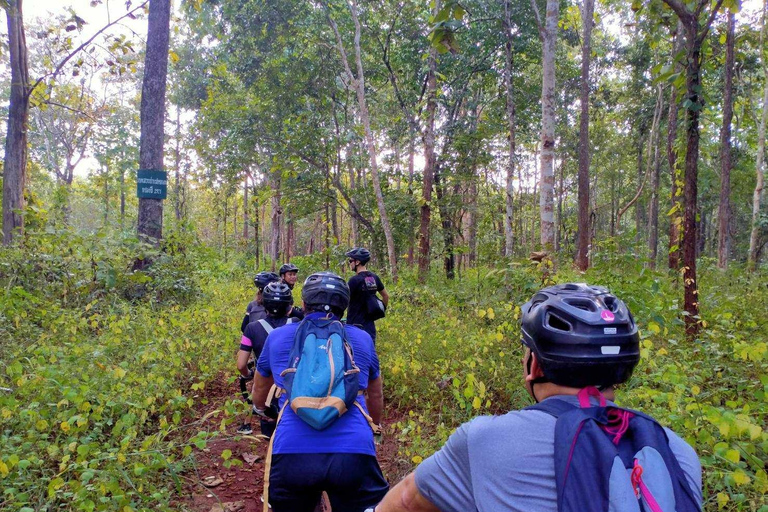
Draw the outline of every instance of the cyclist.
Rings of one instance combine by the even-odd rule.
[[[275,512],[310,512],[314,510],[322,492],[327,492],[333,510],[360,512],[378,502],[386,493],[388,487],[377,461],[372,429],[362,411],[367,410],[374,423],[379,425],[383,407],[382,384],[377,353],[369,334],[356,327],[348,325],[344,327],[358,370],[359,389],[368,393],[358,394],[357,401],[363,410],[353,406],[323,430],[317,430],[304,421],[289,407],[284,407],[272,440],[272,455],[269,475],[265,483],[269,490],[269,503]],[[257,370],[254,380],[254,405],[260,407],[259,412],[264,414],[264,405],[273,382],[280,388],[284,387],[283,373],[289,366],[289,358],[296,333],[302,324],[290,324],[275,331],[270,335],[257,363]],[[349,290],[343,278],[330,272],[319,272],[308,277],[302,288],[302,297],[307,316],[303,322],[314,321],[329,317],[340,320],[349,303]],[[281,407],[285,405],[286,395],[279,398]]]
[[[297,281],[297,276],[300,269],[293,264],[287,263],[280,266],[279,272],[281,281],[287,285],[292,291]],[[300,320],[304,318],[304,313],[301,308],[294,306],[291,311],[290,315]],[[293,297],[291,304],[293,307]]]
[[[266,317],[266,311],[262,304],[262,293],[267,284],[280,280],[279,276],[273,272],[260,271],[254,278],[254,284],[257,288],[257,292],[254,300],[249,303],[247,307],[246,312],[241,324],[241,332],[244,332],[247,325]]]
[[[459,427],[443,447],[392,489],[381,503],[374,508],[375,512],[420,512],[477,510],[554,512],[558,510],[562,474],[556,474],[555,440],[557,419],[540,408],[556,403],[571,411],[589,411],[578,407],[582,399],[595,406],[595,398],[583,392],[602,389],[604,398],[613,400],[613,386],[628,380],[639,359],[639,340],[637,327],[626,305],[604,288],[571,283],[544,288],[522,307],[523,376],[527,393],[538,403],[534,407],[494,417],[479,417]],[[677,460],[676,481],[682,494],[673,496],[676,504],[684,503],[700,511],[702,502],[700,463],[693,449],[670,429],[663,429],[664,435],[654,438],[668,444],[660,449],[669,456],[668,468]],[[605,466],[595,463],[573,468],[586,500],[595,505],[580,510],[609,510],[597,504],[604,498],[588,480]],[[636,503],[628,503],[637,495],[625,487],[621,510],[641,510]],[[560,453],[574,453],[575,442],[560,444]],[[624,465],[615,473],[629,481]],[[635,424],[636,419],[630,414],[626,425]],[[598,437],[587,438],[587,443],[598,443]],[[662,510],[656,503],[647,510]],[[636,476],[632,469],[632,486]]]
[[[254,361],[258,359],[268,335],[276,329],[298,320],[287,316],[292,304],[292,295],[288,286],[281,282],[271,282],[264,287],[262,294],[262,304],[267,316],[254,322],[249,323],[244,330],[238,354],[237,365],[240,376],[241,391],[245,389],[244,384],[253,379],[253,374]],[[261,418],[261,431],[263,435],[270,437],[274,429],[274,422]],[[252,433],[251,423],[247,422],[240,426],[236,432],[246,435]],[[274,413],[276,417],[276,403]]]
[[[373,309],[377,307],[377,293],[381,295],[381,301],[386,309],[389,301],[389,296],[379,276],[367,269],[366,264],[370,261],[371,255],[367,248],[354,248],[345,254],[348,258],[348,264],[355,275],[349,279],[348,284],[350,291],[350,302],[346,323],[359,326],[369,334],[375,343],[376,339],[376,333],[375,318],[383,317],[383,312],[378,316],[374,316]]]
[[[280,278],[292,291],[296,283],[299,269],[296,265],[291,263],[286,263],[281,266],[279,270]]]

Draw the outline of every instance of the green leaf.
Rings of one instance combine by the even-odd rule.
[[[225,460],[227,460],[231,458],[232,454],[231,450],[227,449],[222,452],[221,457]]]

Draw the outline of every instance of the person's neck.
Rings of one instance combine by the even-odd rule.
[[[367,269],[364,265],[363,265],[361,265],[357,267],[356,273],[360,273],[368,270]]]
[[[549,382],[535,384],[534,389],[536,395],[536,399],[540,402],[552,396],[561,395],[569,395],[576,396],[581,390],[581,388],[570,387],[559,385]],[[615,395],[613,387],[607,387],[601,391],[607,400],[614,401]]]

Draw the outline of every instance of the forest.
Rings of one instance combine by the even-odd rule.
[[[381,465],[392,486],[442,445],[457,426],[480,414],[502,414],[532,403],[522,384],[520,308],[540,287],[575,281],[606,286],[627,303],[641,331],[641,363],[616,395],[620,404],[646,411],[693,445],[702,463],[705,510],[768,512],[768,323],[768,212],[764,192],[768,101],[767,0],[138,0],[0,0],[0,117],[3,236],[0,252],[0,511],[97,510],[259,510],[265,440],[234,432],[249,407],[240,399],[235,362],[241,317],[253,295],[254,274],[290,262],[299,267],[299,285],[312,272],[329,269],[349,279],[345,251],[366,246],[391,298],[386,318],[378,322],[385,411]],[[218,487],[205,486],[211,474],[224,480]]]

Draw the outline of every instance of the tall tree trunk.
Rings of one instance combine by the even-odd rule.
[[[222,191],[223,201],[223,220],[222,224],[223,232],[222,246],[224,255],[224,260],[227,261],[227,250],[228,246],[227,241],[228,215],[228,194]]]
[[[638,141],[637,156],[637,174],[638,196],[634,199],[635,207],[635,244],[639,244],[641,241],[645,224],[643,220],[642,193],[648,174],[645,172],[643,156],[643,143],[641,134]],[[648,147],[649,153],[652,149],[652,142],[654,134],[653,131],[648,135]],[[648,160],[650,165],[650,157]]]
[[[413,139],[415,136],[412,132],[409,143],[408,168],[408,177],[407,192],[409,196],[413,196],[413,190],[412,186],[414,173],[415,147]],[[414,263],[414,256],[415,250],[414,243],[416,236],[413,232],[415,228],[414,224],[409,224],[409,243],[407,261],[409,266],[412,267]]]
[[[649,208],[649,221],[648,225],[649,237],[649,262],[650,268],[655,269],[658,252],[658,234],[659,200],[660,172],[661,163],[660,158],[660,130],[658,127],[654,135],[652,172],[651,179],[651,198]],[[659,86],[659,98],[662,98],[661,86]]]
[[[642,147],[642,143],[638,152],[638,189],[635,195],[624,207],[620,209],[617,216],[619,226],[622,217],[631,206],[635,204],[636,218],[636,241],[639,241],[639,237],[644,230],[646,226],[641,214],[643,211],[638,202],[645,187],[648,176],[652,174],[654,148],[658,146],[660,129],[660,121],[663,108],[663,89],[659,86],[654,112],[651,130],[648,136],[645,168],[643,168]]]
[[[106,164],[102,166],[103,171],[102,173],[104,181],[104,226],[105,230],[108,226],[109,212],[109,187],[108,174],[109,168]]]
[[[546,11],[543,23],[538,13],[537,0],[531,0],[537,19],[542,46],[542,121],[540,165],[540,235],[541,245],[545,251],[552,251],[554,247],[555,234],[554,217],[554,175],[555,129],[556,122],[555,111],[555,65],[556,43],[559,15],[559,0],[546,0]]]
[[[579,212],[578,219],[578,239],[576,261],[577,268],[583,271],[587,269],[589,265],[588,253],[589,243],[589,207],[590,203],[589,176],[590,159],[589,136],[589,72],[591,57],[591,34],[593,23],[594,0],[584,0],[582,8],[582,22],[583,26],[581,76],[581,104],[579,150],[578,195]]]
[[[260,221],[261,217],[260,212],[261,205],[257,193],[256,185],[254,181],[253,197],[255,198],[254,203],[254,243],[256,268],[260,267],[261,259],[261,252]]]
[[[671,200],[669,232],[668,263],[668,268],[675,271],[679,268],[680,248],[680,229],[682,221],[681,212],[681,197],[682,189],[679,185],[682,181],[682,175],[679,168],[679,161],[676,146],[677,137],[679,104],[677,88],[671,86],[670,102],[668,114],[667,155],[671,178]],[[678,21],[674,35],[673,58],[683,49],[684,33],[682,22]],[[682,71],[679,62],[675,62],[675,68],[677,72]]]
[[[734,59],[735,15],[733,11],[729,9],[728,16],[726,38],[726,54],[723,108],[723,122],[720,134],[721,183],[718,216],[718,268],[726,269],[730,250],[730,237],[731,215],[730,193],[731,189],[730,178],[732,165],[731,156],[731,127],[733,115],[733,81]]]
[[[163,170],[163,157],[165,101],[169,46],[170,0],[150,0],[146,52],[140,111],[141,125],[139,164],[140,169]],[[139,198],[138,233],[140,239],[157,245],[162,237],[163,199]]]
[[[243,207],[244,205],[243,214],[243,234],[242,236],[244,241],[247,242],[249,235],[249,192],[248,181],[249,179],[248,174],[245,174],[243,182]]]
[[[555,252],[560,254],[563,231],[563,205],[565,193],[564,180],[565,167],[562,161],[556,166],[557,186],[557,190],[556,194],[557,198],[556,233],[555,246]]]
[[[685,27],[687,60],[686,73],[686,140],[685,179],[683,196],[684,204],[682,251],[683,255],[684,302],[686,333],[689,338],[695,337],[700,329],[699,316],[698,287],[696,271],[697,243],[696,219],[698,208],[698,186],[699,124],[700,112],[703,107],[704,101],[701,86],[701,50],[702,44],[718,10],[722,4],[722,0],[718,0],[707,15],[707,20],[702,26],[699,19],[701,12],[710,0],[698,0],[696,10],[692,12],[679,0],[664,0],[677,14]]]
[[[120,189],[120,226],[122,230],[124,228],[125,212],[125,205],[126,201],[125,194],[125,171],[121,163],[119,179]]]
[[[477,197],[478,193],[477,186],[477,182],[474,178],[470,185],[469,196],[467,199],[466,204],[470,205],[467,230],[469,251],[468,258],[469,265],[474,265],[477,260],[477,224],[478,212]]]
[[[175,190],[174,199],[175,217],[178,225],[181,221],[182,217],[181,206],[181,181],[180,177],[181,171],[181,153],[180,149],[181,143],[181,132],[180,109],[177,105],[176,110],[176,138],[174,152],[175,182]]]
[[[748,263],[751,270],[756,269],[759,247],[759,237],[760,229],[758,224],[760,215],[764,187],[765,173],[764,165],[765,159],[766,126],[768,122],[768,60],[766,56],[764,47],[766,28],[766,17],[768,9],[768,1],[764,2],[760,40],[761,58],[764,80],[763,107],[758,136],[758,144],[756,162],[756,184],[753,195],[752,214]]]
[[[504,226],[505,232],[505,246],[504,253],[507,258],[512,257],[514,246],[513,219],[514,212],[513,203],[516,141],[516,108],[514,100],[513,67],[513,39],[510,10],[510,0],[504,0],[504,29],[506,37],[505,48],[505,78],[507,93],[506,101],[507,119],[509,132],[507,174],[506,173],[505,220]]]
[[[23,235],[24,223],[23,213],[24,205],[24,193],[26,182],[27,138],[30,86],[29,82],[27,48],[23,23],[22,0],[8,0],[6,12],[8,31],[11,74],[11,87],[3,172],[3,245],[10,245],[15,235]]]
[[[360,116],[364,127],[365,135],[371,166],[370,172],[373,183],[379,214],[387,245],[387,250],[391,275],[393,282],[397,283],[398,278],[396,250],[391,226],[385,204],[378,169],[377,157],[378,155],[375,144],[375,140],[370,125],[370,118],[365,93],[365,79],[362,61],[360,40],[361,36],[361,26],[357,14],[357,7],[356,0],[351,0],[350,9],[355,27],[354,45],[355,53],[355,60],[357,71],[357,79],[348,68],[348,73],[355,84],[360,112]],[[343,51],[343,45],[339,36],[339,46]],[[345,55],[343,59],[349,69]]]
[[[437,161],[435,151],[435,121],[437,105],[436,94],[436,70],[437,50],[431,45],[428,56],[428,68],[426,80],[427,93],[426,116],[425,127],[423,133],[424,152],[425,160],[422,194],[422,203],[420,209],[419,254],[419,269],[418,276],[419,282],[424,283],[429,273],[430,259],[430,232],[432,197],[432,192],[436,170]],[[440,8],[440,1],[436,0],[433,12],[438,13]]]
[[[281,203],[281,179],[279,170],[272,172],[271,181],[272,190],[271,207],[271,241],[270,246],[271,270],[274,271],[280,256],[280,247],[281,229],[283,213]]]
[[[454,229],[446,203],[445,192],[445,184],[441,182],[441,170],[439,165],[435,170],[435,185],[438,207],[440,214],[443,238],[444,246],[443,250],[444,262],[444,268],[447,279],[455,279]]]
[[[233,244],[237,244],[238,230],[238,219],[239,199],[235,188],[232,193],[233,201],[233,213],[232,217],[233,223],[233,234],[232,238]]]

